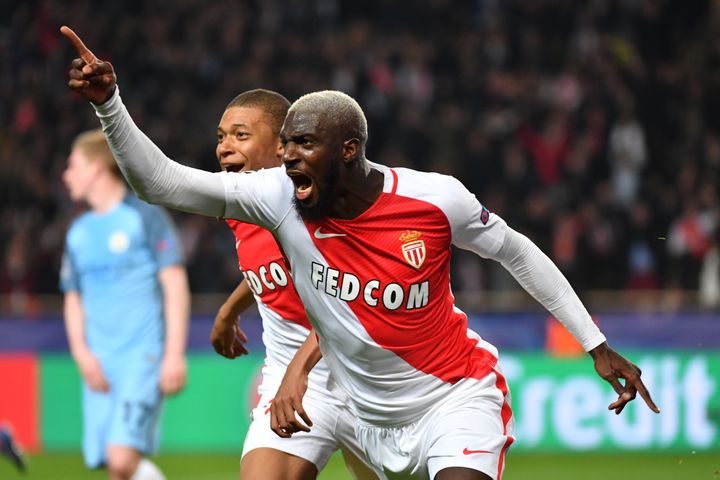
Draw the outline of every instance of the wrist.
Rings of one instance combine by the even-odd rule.
[[[608,342],[604,342],[589,351],[588,352],[594,360],[600,356],[604,355],[609,351],[609,347],[607,343]]]
[[[218,316],[222,324],[228,326],[232,325],[238,320],[240,313],[238,308],[231,304],[225,303],[220,307]]]
[[[80,362],[92,354],[85,344],[81,346],[75,346],[71,347],[70,352],[73,359],[77,362]]]

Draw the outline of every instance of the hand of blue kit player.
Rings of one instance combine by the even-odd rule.
[[[110,62],[100,60],[87,48],[79,37],[68,26],[62,26],[60,32],[72,42],[79,56],[71,62],[71,68],[68,74],[70,79],[68,83],[69,88],[95,104],[105,103],[112,95],[116,86],[116,76]]]
[[[99,392],[107,392],[110,390],[110,386],[103,372],[102,367],[98,359],[88,350],[74,356],[81,375],[84,381],[91,390]]]
[[[163,358],[160,374],[160,389],[163,394],[170,395],[175,394],[182,390],[186,384],[187,374],[187,364],[184,355],[172,355],[166,354]]]
[[[619,396],[617,400],[608,406],[608,410],[614,410],[616,414],[621,413],[627,403],[635,399],[638,392],[650,409],[657,414],[661,412],[652,400],[650,394],[641,379],[641,370],[631,362],[613,350],[605,342],[589,352],[593,358],[596,372],[604,379],[610,383],[615,391]],[[625,385],[621,384],[620,379],[624,379]]]
[[[310,428],[313,424],[304,409],[302,404],[302,400],[307,389],[308,383],[308,374],[300,369],[293,369],[291,365],[286,372],[273,400],[270,407],[271,421],[271,429],[279,436],[283,438],[289,438],[294,433],[301,431],[309,432]],[[304,422],[304,423],[297,419],[296,412]]]
[[[221,308],[216,316],[211,332],[210,339],[214,349],[217,353],[227,358],[232,359],[250,353],[245,345],[248,339],[240,327],[239,320],[236,314],[233,321],[233,314],[228,312]]]

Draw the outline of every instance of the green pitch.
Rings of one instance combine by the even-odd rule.
[[[552,454],[510,454],[504,480],[605,480],[619,477],[640,480],[648,479],[657,480],[685,479],[690,480],[720,480],[720,453],[695,454],[688,452],[673,454]],[[190,454],[166,453],[153,458],[170,480],[223,480],[237,479],[239,460],[239,455],[194,453]],[[18,474],[7,460],[0,457],[0,480],[99,480],[107,478],[104,472],[86,470],[78,453],[44,453],[29,457],[29,471],[24,475]],[[350,480],[340,457],[336,455],[319,476],[320,480]]]

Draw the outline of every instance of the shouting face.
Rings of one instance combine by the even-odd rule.
[[[333,130],[331,123],[327,118],[327,114],[310,111],[291,111],[287,116],[280,135],[285,147],[282,160],[286,167],[286,172],[293,182],[295,187],[294,201],[303,218],[315,220],[327,215],[337,190],[340,165],[342,158],[342,142]]]

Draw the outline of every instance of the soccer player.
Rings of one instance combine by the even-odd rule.
[[[357,102],[341,92],[317,92],[301,97],[291,106],[282,129],[284,167],[244,174],[210,173],[182,166],[167,158],[133,123],[120,98],[112,65],[97,59],[66,26],[62,30],[73,41],[81,57],[73,61],[68,86],[92,102],[123,173],[143,199],[182,210],[254,223],[274,233],[289,263],[298,293],[319,339],[320,349],[334,380],[349,397],[357,417],[355,431],[368,458],[383,475],[393,478],[448,479],[498,479],[502,475],[505,454],[513,439],[507,383],[498,368],[498,350],[467,328],[467,317],[455,307],[449,284],[450,246],[455,245],[502,263],[521,285],[569,329],[593,358],[597,372],[613,386],[619,398],[608,406],[619,414],[638,392],[652,410],[658,412],[635,365],[611,349],[564,276],[534,244],[480,204],[464,186],[452,177],[374,164],[366,160],[367,123]],[[277,427],[283,434],[291,434],[296,427],[286,415]],[[301,414],[301,404],[291,406]]]
[[[98,129],[80,134],[73,144],[63,179],[73,201],[86,202],[90,208],[72,223],[67,233],[61,272],[61,289],[64,293],[64,315],[70,349],[83,380],[83,452],[86,465],[90,468],[106,467],[112,480],[154,480],[165,478],[157,467],[144,456],[155,451],[158,440],[158,424],[164,395],[179,392],[186,382],[185,350],[189,311],[189,289],[175,230],[168,215],[161,208],[144,203],[128,192],[102,132]]]
[[[266,347],[266,355],[258,405],[253,411],[251,424],[245,439],[240,470],[240,479],[294,480],[315,479],[333,452],[341,448],[349,468],[356,478],[376,478],[359,458],[364,456],[354,434],[354,417],[343,401],[328,390],[329,372],[323,362],[314,369],[308,381],[309,390],[304,405],[314,420],[312,432],[303,432],[291,438],[279,438],[270,428],[270,405],[290,361],[308,336],[311,327],[275,240],[270,232],[252,224],[226,219],[235,236],[239,266],[245,278],[218,311],[211,335],[211,341],[216,351],[231,359],[248,352],[242,344],[246,339],[239,325],[238,315],[256,300],[263,324],[263,341]],[[278,135],[290,104],[286,98],[275,92],[258,89],[241,93],[228,104],[218,126],[216,155],[222,170],[229,172],[246,172],[279,166],[283,148]],[[316,341],[313,333],[310,341]]]

